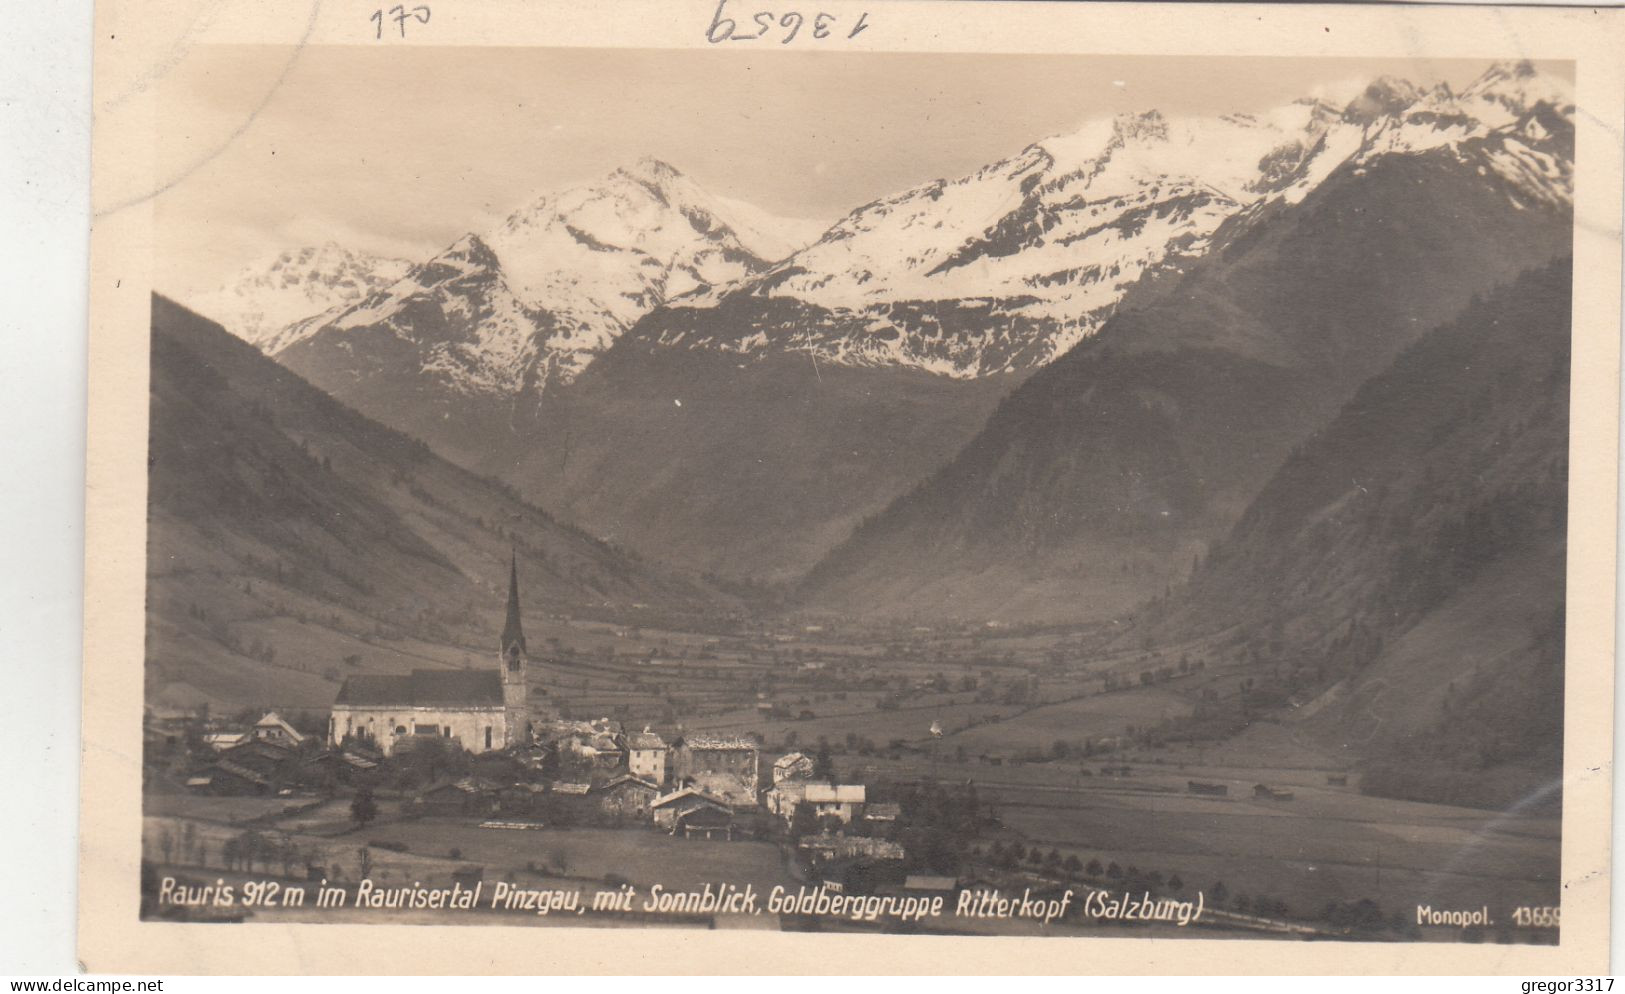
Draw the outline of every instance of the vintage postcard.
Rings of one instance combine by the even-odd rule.
[[[709,0],[364,4],[101,0],[97,41],[81,953],[90,970],[197,972],[1606,972],[1612,751],[1623,20],[1611,9]]]

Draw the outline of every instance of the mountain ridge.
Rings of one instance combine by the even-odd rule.
[[[395,671],[431,660],[456,666],[464,647],[495,639],[510,555],[517,550],[535,630],[551,625],[540,613],[605,611],[609,603],[701,616],[730,609],[731,600],[692,578],[650,566],[524,503],[505,485],[476,475],[436,457],[423,443],[356,413],[208,320],[154,294],[148,501],[149,687],[154,698],[234,704],[257,702],[325,706],[346,669]]]
[[[1572,221],[1567,204],[1530,195],[1493,164],[1503,147],[1494,133],[1452,147],[1345,164],[1301,202],[1231,222],[1207,257],[1144,305],[1121,310],[1096,334],[1018,386],[954,460],[865,525],[810,573],[802,589],[810,604],[840,611],[951,611],[996,618],[1113,617],[1160,591],[1234,521],[1292,447],[1330,417],[1359,384],[1425,329],[1452,318],[1475,294],[1568,252]],[[1549,144],[1560,152],[1567,136],[1553,135]]]

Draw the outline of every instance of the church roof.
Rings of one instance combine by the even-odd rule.
[[[504,704],[500,673],[495,670],[433,670],[419,669],[405,675],[354,675],[346,679],[335,701],[336,705],[418,707],[500,707]]]

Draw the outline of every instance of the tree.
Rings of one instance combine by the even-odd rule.
[[[1086,876],[1098,878],[1104,872],[1104,868],[1098,859],[1091,859],[1085,868]]]
[[[814,762],[813,775],[814,779],[828,781],[833,781],[835,775],[832,758],[827,740],[820,738]]]
[[[379,810],[370,788],[361,788],[351,801],[350,814],[359,827],[364,827],[378,817]]]
[[[1077,876],[1084,868],[1082,863],[1075,854],[1069,854],[1063,862],[1063,868],[1069,876]]]

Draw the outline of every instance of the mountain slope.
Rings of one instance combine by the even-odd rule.
[[[675,611],[705,612],[720,603],[707,589],[643,565],[522,503],[507,489],[433,456],[423,444],[368,420],[320,392],[219,327],[157,296],[153,304],[149,506],[148,696],[236,704],[326,705],[344,673],[477,659],[493,640],[509,549],[517,547],[529,611],[598,611],[639,601]]]
[[[846,536],[859,520],[950,459],[1020,376],[958,381],[912,369],[829,366],[812,356],[784,356],[745,364],[729,354],[616,348],[603,356],[570,388],[546,396],[534,426],[503,438],[479,470],[499,474],[592,533],[660,559],[728,578],[784,583],[794,579]]]
[[[446,405],[484,397],[508,398],[574,378],[638,318],[666,299],[758,272],[801,237],[808,236],[805,223],[777,220],[738,202],[712,196],[667,164],[649,158],[596,182],[546,194],[512,213],[490,232],[466,234],[444,252],[351,306],[306,321],[277,354],[280,360],[322,387],[362,384],[370,395],[385,392],[366,380],[381,375],[396,381],[415,376]],[[501,329],[487,332],[482,327],[494,321]]]
[[[191,302],[198,311],[214,315],[228,330],[268,353],[275,353],[294,341],[311,316],[349,305],[402,277],[410,266],[408,262],[347,249],[333,242],[285,251],[268,260],[245,268],[233,281],[215,291],[198,297]]]
[[[1491,214],[1565,209],[1572,151],[1562,145],[1569,105],[1523,104],[1544,78],[1507,66],[1460,95],[1379,79],[1345,107],[1307,99],[1266,114],[1171,119],[1152,112],[1097,121],[957,180],[936,182],[857,209],[815,243],[758,275],[668,301],[637,323],[571,387],[548,396],[537,423],[513,428],[517,441],[480,463],[591,529],[660,557],[731,575],[781,580],[807,570],[864,518],[877,514],[968,443],[997,400],[1120,310],[1149,306],[1207,254],[1290,215],[1331,176],[1355,177],[1380,158],[1465,165],[1472,173],[1417,166],[1405,181],[1484,184],[1517,200],[1491,205],[1495,192],[1471,203]],[[1114,604],[1129,603],[1157,577],[1156,559],[1190,544],[1188,539],[1141,550],[1128,538],[1059,564],[1079,576],[1111,569],[1125,588]],[[998,547],[973,551],[963,570],[985,590],[1019,590],[1054,570],[1004,569]],[[953,590],[904,565],[904,575],[876,578],[890,591],[911,584],[914,601],[952,611]],[[1200,392],[1210,389],[1199,361],[1163,387]],[[1130,455],[1140,476],[1159,472],[1148,447]],[[1282,452],[1279,443],[1248,458],[1262,474]],[[1237,356],[1241,363],[1280,363],[1268,354]],[[1358,220],[1358,191],[1339,210]],[[1049,551],[1053,536],[1034,532],[1032,545]],[[1500,103],[1484,100],[1513,84],[1520,86]],[[1331,263],[1379,270],[1352,256]],[[1549,97],[1563,101],[1562,83],[1551,83]],[[1234,515],[1244,494],[1220,510]],[[494,424],[485,437],[508,436]]]
[[[1191,580],[1154,609],[1146,627],[1161,642],[1220,635],[1250,662],[1257,697],[1300,702],[1284,716],[1293,727],[1351,755],[1368,757],[1368,791],[1503,806],[1534,797],[1561,773],[1564,577],[1566,535],[1571,269],[1566,260],[1512,281],[1402,352],[1388,369],[1364,384],[1333,421],[1293,453]]]
[[[862,528],[813,572],[804,588],[810,603],[839,610],[967,616],[1068,618],[1112,616],[1178,579],[1195,556],[1230,527],[1294,444],[1328,420],[1359,385],[1426,329],[1452,317],[1474,295],[1567,252],[1571,225],[1563,163],[1572,162],[1572,131],[1563,115],[1542,103],[1500,130],[1419,153],[1366,155],[1346,162],[1297,204],[1272,206],[1237,217],[1217,232],[1209,256],[1143,306],[1122,309],[1101,331],[1023,383],[949,465]]]
[[[1528,63],[1494,65],[1460,95],[1443,85],[1425,91],[1394,78],[1379,78],[1345,107],[1307,98],[1259,113],[1168,117],[1156,110],[1089,121],[1075,132],[1049,138],[963,178],[935,182],[862,206],[805,248],[759,274],[674,300],[636,330],[649,341],[684,349],[719,348],[752,356],[777,350],[813,352],[825,363],[908,366],[964,378],[1041,367],[1096,330],[1146,276],[1181,272],[1209,249],[1219,228],[1235,218],[1297,204],[1340,168],[1392,154],[1424,154],[1501,134],[1499,153],[1483,155],[1487,168],[1520,176],[1525,197],[1562,201],[1569,181],[1565,160],[1532,150],[1541,141],[1505,142],[1525,115],[1543,103],[1560,119],[1573,110],[1567,83],[1539,74]]]

